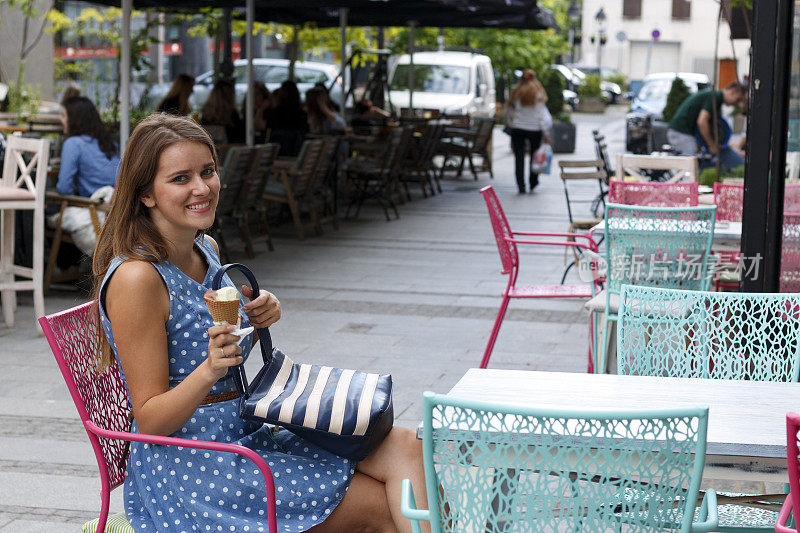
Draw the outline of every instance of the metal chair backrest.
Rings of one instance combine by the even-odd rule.
[[[786,183],[784,189],[784,213],[796,213],[800,212],[800,184],[794,183],[790,184]]]
[[[800,292],[800,212],[785,212],[783,218],[780,271],[779,286],[779,291],[783,293],[792,292]]]
[[[440,121],[430,121],[426,126],[419,144],[419,152],[414,160],[418,166],[418,170],[424,170],[430,168],[439,146],[439,142],[446,125]]]
[[[101,372],[97,367],[97,356],[99,352],[99,325],[96,313],[92,308],[93,302],[89,302],[70,309],[42,317],[39,321],[64,379],[83,424],[89,421],[102,428],[114,431],[129,431],[131,414],[127,391],[121,375],[119,364],[115,361]],[[126,446],[124,441],[99,438],[87,429],[88,436],[94,450],[103,483],[103,490],[110,490],[124,482]]]
[[[324,147],[324,141],[319,139],[309,139],[304,141],[299,154],[296,160],[294,171],[295,173],[292,179],[292,192],[295,197],[300,197],[305,195],[308,191],[310,182],[314,179],[319,159]]]
[[[618,330],[618,374],[713,379],[796,382],[800,373],[800,294],[717,292],[668,289],[625,285],[621,291]]]
[[[513,238],[514,236],[499,200],[492,186],[486,186],[480,190],[486,203],[492,227],[496,241],[503,269],[501,273],[506,274],[510,273],[519,265],[519,260],[518,251],[515,243],[507,241],[506,238]]]
[[[662,208],[607,204],[605,222],[607,275],[606,294],[619,293],[623,284],[628,284],[699,290],[707,290],[711,280],[710,255],[715,223],[715,206]]]
[[[741,222],[743,209],[743,197],[744,185],[739,185],[714,182],[714,202],[717,207],[717,220],[722,221]]]
[[[612,180],[609,184],[608,202],[617,204],[647,206],[656,207],[684,207],[697,206],[699,186],[698,182],[680,183],[630,182]]]
[[[792,512],[794,517],[800,516],[800,484],[800,451],[798,445],[800,441],[800,414],[791,412],[786,414],[787,438],[787,463],[791,500],[792,498]],[[781,531],[777,527],[775,531]]]
[[[216,212],[218,216],[228,215],[236,209],[241,198],[241,190],[247,186],[247,179],[250,173],[256,151],[256,147],[234,146],[227,151],[225,161],[220,171],[220,183],[221,187]]]
[[[394,129],[389,136],[383,158],[381,174],[386,177],[387,183],[391,187],[396,180],[404,163],[409,150],[414,131],[413,127],[407,126],[403,126]]]
[[[559,161],[560,175],[567,205],[568,215],[571,224],[576,222],[574,215],[573,208],[574,204],[588,203],[590,204],[596,201],[598,195],[594,193],[588,198],[582,196],[577,198],[570,195],[568,183],[584,180],[595,181],[598,185],[598,189],[600,201],[604,206],[604,194],[603,183],[608,177],[604,169],[603,160],[571,160]]]
[[[690,531],[705,458],[708,408],[703,406],[666,409],[609,411],[527,407],[457,398],[425,392],[423,400],[423,456],[432,532],[523,531],[549,532],[574,531]]]
[[[262,202],[262,194],[271,175],[271,170],[281,145],[275,143],[260,145],[256,144],[251,166],[241,190],[239,199],[237,209],[243,212],[247,212],[258,203]]]

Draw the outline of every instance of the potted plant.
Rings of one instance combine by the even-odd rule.
[[[576,111],[590,113],[604,113],[606,101],[603,96],[601,85],[602,78],[598,75],[592,74],[586,76],[584,83],[578,87],[577,92],[579,99],[578,107]]]
[[[564,87],[562,78],[554,71],[547,68],[539,78],[544,88],[548,98],[547,107],[553,119],[553,124],[551,132],[551,146],[554,153],[573,153],[575,149],[576,129],[575,125],[571,122],[570,114],[565,109],[563,94]]]

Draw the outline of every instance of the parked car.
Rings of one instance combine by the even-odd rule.
[[[709,77],[704,74],[679,72],[666,72],[653,74],[647,76],[638,92],[634,97],[631,104],[631,110],[626,116],[626,150],[635,153],[649,153],[666,143],[666,134],[667,124],[661,121],[662,115],[672,83],[675,77],[680,77],[688,87],[692,94],[709,86]]]
[[[577,89],[584,81],[577,75],[575,71],[565,65],[555,64],[547,67],[560,75],[564,83],[564,88],[562,92],[564,100],[573,110],[577,107],[579,100],[577,93]]]
[[[342,87],[340,79],[330,88],[332,82],[338,74],[338,70],[335,65],[317,62],[308,62],[296,61],[295,66],[295,78],[301,98],[305,99],[305,93],[317,83],[324,83],[330,90],[331,98],[336,102],[341,101]],[[253,58],[254,79],[263,82],[270,91],[274,91],[280,87],[281,83],[288,79],[290,61],[286,59],[268,58]],[[194,91],[189,101],[193,110],[199,111],[205,103],[214,84],[214,71],[208,71],[196,77]],[[241,103],[247,92],[246,76],[247,60],[240,59],[234,61],[234,72],[237,106]],[[171,83],[155,84],[151,89],[148,96],[149,101],[153,108],[167,94]]]
[[[613,104],[621,100],[623,95],[623,88],[616,83],[607,80],[607,78],[622,74],[614,69],[606,67],[589,66],[581,65],[568,65],[573,71],[577,71],[577,76],[583,81],[586,75],[600,75],[602,79],[600,86],[608,103]]]
[[[496,105],[495,79],[490,58],[484,55],[467,52],[446,51],[414,53],[414,83],[413,104],[415,109],[431,109],[450,114],[464,114],[494,117]],[[389,78],[389,100],[396,111],[409,107],[409,79],[410,57],[405,54],[396,58],[392,66]]]

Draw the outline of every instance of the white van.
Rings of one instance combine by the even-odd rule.
[[[443,113],[494,117],[496,104],[495,80],[489,56],[466,52],[441,51],[414,53],[414,82],[413,105],[415,109],[436,109]],[[391,70],[389,86],[389,97],[394,109],[401,110],[409,107],[408,77],[409,73],[409,55],[398,56]]]

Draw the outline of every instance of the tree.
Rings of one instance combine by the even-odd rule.
[[[548,98],[546,106],[552,117],[556,118],[563,115],[564,111],[564,103],[563,92],[564,86],[562,77],[558,73],[551,69],[545,69],[542,74],[538,76],[544,88]]]
[[[676,76],[672,83],[668,94],[665,108],[664,108],[662,120],[665,122],[671,121],[680,106],[687,97],[691,95],[689,88],[681,78]]]

